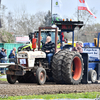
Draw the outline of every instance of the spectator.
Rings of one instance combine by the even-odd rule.
[[[50,66],[50,62],[53,55],[55,51],[55,45],[52,41],[51,43],[51,37],[49,36],[47,36],[45,44],[42,46],[42,50],[46,53],[46,57],[48,61],[48,62]]]
[[[7,50],[5,48],[4,51],[6,55],[4,63],[7,63],[7,59],[8,61],[7,56]]]
[[[76,47],[73,47],[72,51],[76,51],[80,53],[82,53],[83,52],[82,47],[81,47],[79,42],[77,42],[76,45]]]
[[[79,42],[76,42],[76,47],[73,47],[72,51],[80,51],[78,50],[79,44]]]
[[[3,47],[0,53],[0,55],[1,63],[5,63],[5,57],[7,57],[6,53],[5,52]]]
[[[15,62],[16,52],[16,48],[14,46],[13,50],[11,50],[9,57],[9,61],[10,63],[14,63]]]
[[[7,57],[7,56],[4,51],[4,49],[3,47],[0,53],[0,57],[1,61],[0,60],[1,63],[5,63],[5,57]],[[1,74],[4,74],[4,68],[0,68],[1,72]]]
[[[79,42],[79,44],[82,48],[83,47],[83,43],[81,42]]]
[[[80,49],[79,52],[82,53],[83,53],[83,48],[82,50],[83,45],[82,42],[79,42]]]

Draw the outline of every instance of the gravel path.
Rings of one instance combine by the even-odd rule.
[[[1,82],[0,80],[0,95],[16,96],[23,95],[29,95],[38,94],[36,95],[41,94],[49,94],[64,93],[74,93],[89,92],[94,92],[92,91],[100,92],[100,84],[87,84],[71,85],[64,85],[52,83],[47,83],[44,85],[38,85],[34,83],[28,84],[27,83],[23,84],[19,83],[21,84],[18,83],[14,84],[10,84],[7,82]]]

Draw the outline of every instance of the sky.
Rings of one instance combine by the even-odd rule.
[[[27,13],[28,12],[30,14],[35,14],[40,11],[47,12],[49,10],[51,10],[51,0],[1,0],[1,4],[5,5],[7,7],[7,11],[13,12],[18,9],[22,9],[24,7]],[[74,14],[75,13],[78,6],[78,0],[61,0],[62,2],[62,12],[61,12],[63,17],[65,16],[70,19],[71,18],[73,18]],[[94,8],[94,10],[95,12],[96,10],[95,15],[97,18],[95,19],[95,23],[100,23],[100,0],[86,0],[87,3],[90,9]]]

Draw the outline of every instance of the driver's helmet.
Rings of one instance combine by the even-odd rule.
[[[52,17],[52,21],[62,21],[63,19],[57,14],[53,14]]]

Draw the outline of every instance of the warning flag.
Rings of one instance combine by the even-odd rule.
[[[89,12],[90,14],[94,16],[94,18],[97,18],[90,10],[85,0],[79,0],[78,10],[85,10]]]

